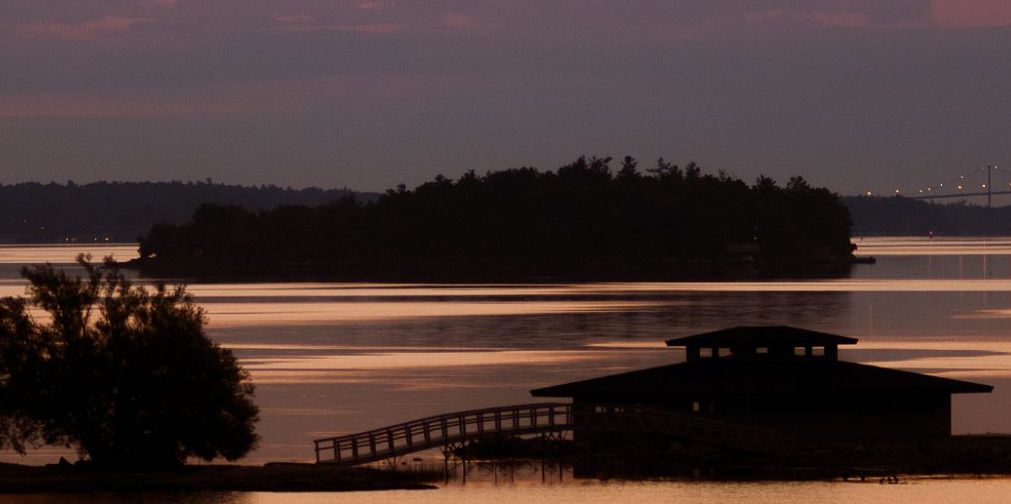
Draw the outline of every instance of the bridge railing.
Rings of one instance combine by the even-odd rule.
[[[314,440],[316,461],[349,465],[365,463],[493,435],[514,435],[575,430],[589,432],[638,433],[696,441],[718,446],[765,451],[780,451],[791,446],[794,440],[777,430],[716,419],[709,416],[674,412],[666,409],[640,405],[537,403],[447,413],[364,432]]]
[[[455,412],[425,418],[360,433],[314,440],[316,461],[343,464],[358,464],[387,458],[457,442],[480,438],[492,433],[511,434],[569,430],[572,424],[571,403],[539,403]]]

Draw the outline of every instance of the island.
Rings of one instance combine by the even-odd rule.
[[[200,206],[188,223],[154,225],[140,241],[140,258],[127,264],[147,276],[212,280],[471,281],[640,280],[845,275],[852,261],[849,212],[837,195],[794,176],[783,187],[765,176],[750,185],[725,173],[705,174],[692,162],[683,168],[663,160],[642,174],[635,159],[627,156],[616,171],[611,169],[612,158],[581,158],[552,172],[520,167],[479,176],[472,171],[453,181],[440,175],[410,191],[402,185],[367,203],[350,196],[322,206],[283,206],[267,211],[212,204]]]

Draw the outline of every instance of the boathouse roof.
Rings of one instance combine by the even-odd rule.
[[[986,393],[992,391],[992,386],[849,362],[828,360],[815,361],[805,360],[766,362],[728,360],[708,362],[686,362],[590,379],[532,390],[531,394],[536,397],[568,397],[609,402],[650,402],[662,397],[671,399],[680,397],[783,396],[804,397],[811,394],[844,396],[900,396],[904,397],[959,393]]]
[[[787,326],[760,326],[756,327],[737,327],[669,340],[667,346],[687,346],[687,362],[595,378],[532,390],[532,395],[540,397],[572,397],[589,400],[627,402],[663,400],[703,396],[803,396],[807,394],[877,396],[922,396],[943,394],[992,392],[992,386],[837,360],[836,345],[857,343],[857,339]]]
[[[775,346],[823,346],[856,344],[859,339],[788,326],[740,326],[684,337],[667,340],[666,344],[671,347],[690,346],[708,347],[713,346],[740,347]]]

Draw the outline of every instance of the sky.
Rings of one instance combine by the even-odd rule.
[[[404,182],[411,187],[432,178],[524,166],[553,169],[581,155],[636,156],[646,168],[662,157],[683,164],[693,159],[706,171],[724,170],[749,182],[762,173],[783,180],[795,174],[844,194],[917,190],[985,164],[1011,164],[1011,1],[1003,0],[582,0],[0,0],[0,181],[191,180],[383,190]]]

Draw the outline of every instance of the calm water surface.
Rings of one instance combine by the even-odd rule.
[[[856,238],[860,253],[878,257],[876,265],[858,265],[849,279],[812,281],[509,285],[442,285],[303,283],[190,285],[190,290],[208,311],[210,336],[234,350],[252,374],[262,412],[262,445],[247,461],[311,460],[311,438],[355,431],[447,411],[531,401],[528,390],[547,385],[682,360],[683,354],[663,347],[664,339],[740,324],[789,324],[861,338],[860,344],[843,351],[841,358],[996,385],[994,394],[955,397],[953,420],[956,433],[1011,432],[1011,239],[943,239]],[[767,484],[625,483],[573,482],[543,485],[538,477],[524,483],[452,485],[435,492],[294,495],[256,493],[145,496],[144,501],[210,503],[443,501],[448,499],[482,502],[551,500],[561,502],[811,502],[1004,502],[1011,493],[1011,480],[913,480],[901,485],[838,483]],[[85,246],[48,247],[0,247],[0,295],[22,294],[25,286],[16,273],[21,264],[40,261],[67,262]],[[93,256],[133,257],[135,246],[88,247]],[[5,459],[33,463],[51,462],[58,452],[43,449],[23,458],[8,454]],[[101,499],[61,497],[60,502],[131,502],[128,496],[106,496]],[[56,502],[47,496],[18,497],[17,502]]]

